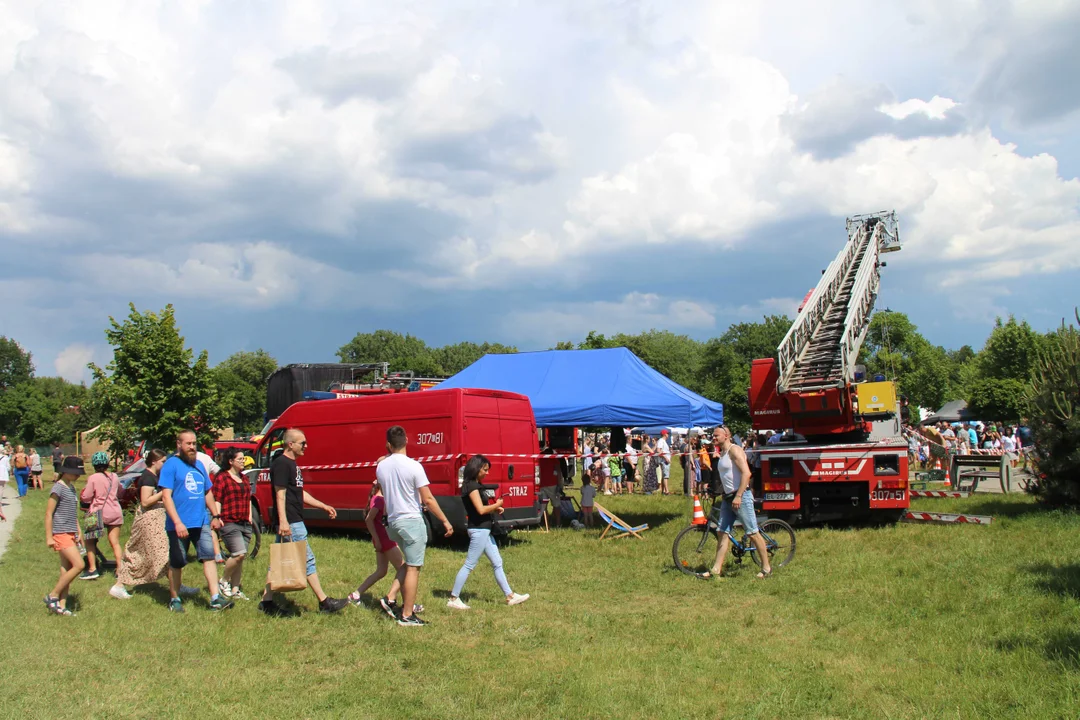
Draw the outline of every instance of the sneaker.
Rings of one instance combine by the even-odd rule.
[[[199,589],[191,586],[181,585],[179,592],[180,595],[189,596],[194,596],[199,594]]]
[[[235,604],[231,601],[224,599],[219,595],[219,596],[210,600],[208,608],[212,611],[217,612],[232,608]]]
[[[326,597],[319,604],[320,612],[327,613],[336,613],[348,605],[349,601],[345,599]]]
[[[185,612],[182,602],[179,598],[173,598],[169,600],[168,608],[169,610],[176,613],[181,613],[181,614]]]
[[[236,599],[247,601],[251,599],[244,594],[240,588],[232,588],[231,598]]]
[[[397,605],[396,601],[391,601],[385,596],[379,599],[380,605],[386,614],[395,620],[397,617]]]
[[[428,623],[414,614],[406,617],[402,617],[397,620],[397,625],[405,627],[418,627],[427,625]]]
[[[507,604],[511,606],[520,604],[525,602],[530,598],[530,594],[522,594],[512,593],[508,599]]]
[[[290,613],[272,601],[260,601],[259,606],[259,610],[263,613],[271,617],[288,617]]]
[[[451,597],[447,603],[447,607],[452,609],[461,610],[467,610],[471,609],[470,606],[465,603],[459,598]]]
[[[128,592],[124,586],[119,584],[115,584],[110,589],[109,594],[115,598],[124,600],[131,599],[132,595]]]
[[[233,590],[229,582],[225,580],[219,580],[218,586],[220,594],[226,597],[233,597]]]
[[[413,609],[414,614],[419,614],[424,612],[424,605],[420,604],[414,604]]]
[[[79,580],[97,580],[100,576],[97,571],[84,570],[79,576]]]
[[[362,600],[362,596],[358,592],[354,591],[347,596],[347,601],[356,607],[364,607],[364,604]]]
[[[605,491],[604,494],[606,496],[611,496],[613,493],[610,491]]]

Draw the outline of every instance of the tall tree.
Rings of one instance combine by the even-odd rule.
[[[23,443],[41,446],[57,441],[71,442],[77,432],[92,427],[94,417],[89,407],[90,391],[84,386],[70,383],[61,378],[49,377],[35,377],[0,394],[0,425]]]
[[[783,315],[764,316],[762,321],[733,324],[721,337],[710,340],[704,346],[698,380],[699,392],[708,398],[724,403],[725,422],[740,432],[745,432],[751,424],[748,396],[751,365],[754,359],[775,357],[777,348],[791,326],[791,320]]]
[[[423,340],[408,334],[404,335],[390,330],[378,330],[372,333],[359,333],[336,352],[342,363],[389,363],[391,371],[412,371],[421,376],[438,376],[442,369],[433,351]]]
[[[870,377],[880,374],[897,383],[900,392],[907,396],[912,405],[934,410],[955,397],[950,397],[956,390],[950,387],[951,364],[944,348],[933,345],[922,336],[917,327],[903,312],[879,311],[872,318],[860,355]]]
[[[516,347],[503,345],[498,343],[486,343],[478,344],[468,341],[436,348],[433,353],[440,368],[440,374],[448,376],[454,375],[488,354],[509,354],[518,352]]]
[[[28,381],[33,377],[35,369],[32,360],[32,354],[21,347],[16,341],[5,336],[0,336],[0,391],[2,391]]]
[[[652,329],[636,335],[618,334],[606,340],[608,347],[626,347],[648,365],[667,377],[684,386],[690,386],[696,383],[702,352],[702,344],[686,335],[678,335],[669,331]]]
[[[168,305],[159,313],[140,313],[131,303],[129,316],[121,324],[110,316],[110,327],[104,332],[113,349],[113,360],[103,369],[94,364],[89,365],[94,377],[93,401],[103,420],[96,435],[111,443],[116,453],[121,453],[138,436],[157,448],[173,448],[176,434],[183,429],[195,429],[200,445],[211,446],[224,419],[224,407],[211,374],[205,349],[196,359],[191,348],[186,348],[176,326],[173,305]]]
[[[1016,420],[1024,413],[1026,389],[1044,342],[1043,337],[1031,328],[1026,321],[1018,323],[1011,315],[1005,323],[999,317],[978,358],[978,375],[970,385],[968,397],[969,408],[978,415],[987,419]]]
[[[253,352],[243,351],[231,355],[212,369],[211,373],[225,406],[226,420],[238,433],[257,432],[263,426],[266,409],[266,391],[268,378],[279,367],[277,362],[266,350],[260,349]]]

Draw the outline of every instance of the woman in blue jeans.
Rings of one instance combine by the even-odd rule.
[[[490,470],[490,463],[483,455],[474,455],[464,467],[461,494],[467,517],[470,543],[465,563],[458,573],[447,606],[452,609],[465,610],[471,609],[459,597],[470,574],[479,561],[481,555],[487,555],[492,564],[496,581],[506,598],[508,605],[517,605],[529,599],[530,595],[514,593],[510,587],[503,569],[503,561],[491,533],[493,523],[491,514],[502,514],[504,501],[500,498],[492,505],[485,504],[482,482]]]

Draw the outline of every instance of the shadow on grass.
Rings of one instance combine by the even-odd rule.
[[[983,496],[977,496],[975,501],[964,509],[964,514],[987,515],[996,517],[1015,518],[1030,515],[1044,515],[1052,511],[1038,504],[1020,499],[1014,499],[1004,496],[999,496],[992,499],[982,499]]]
[[[132,590],[133,594],[149,595],[157,604],[167,607],[170,599],[168,587],[160,582],[135,586]]]
[[[1052,565],[1048,563],[1040,563],[1021,567],[1020,569],[1034,576],[1036,586],[1045,593],[1076,600],[1080,600],[1080,564],[1076,563],[1059,566]]]
[[[998,650],[1006,652],[1014,652],[1021,649],[1034,649],[1042,653],[1048,661],[1060,663],[1070,670],[1080,669],[1080,633],[1067,631],[1062,631],[1052,635],[1045,641],[1036,640],[1032,638],[1018,637],[1000,639],[995,642],[995,646]]]

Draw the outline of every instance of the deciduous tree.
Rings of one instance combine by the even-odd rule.
[[[121,324],[110,316],[110,327],[104,332],[113,349],[113,360],[104,368],[89,364],[95,380],[92,390],[93,401],[103,420],[96,435],[111,443],[115,453],[121,453],[138,436],[157,448],[173,448],[177,432],[186,429],[195,429],[200,445],[211,446],[224,419],[224,408],[209,368],[205,349],[196,357],[177,330],[173,306],[168,304],[160,313],[149,312],[141,313],[132,304],[127,318]]]
[[[0,336],[0,392],[24,382],[28,382],[33,376],[35,370],[32,359],[32,354],[21,347],[18,342],[5,336]]]
[[[226,420],[237,432],[256,432],[263,426],[266,407],[267,378],[279,367],[277,361],[262,348],[253,352],[243,351],[235,353],[214,367],[211,372],[225,406]]]

